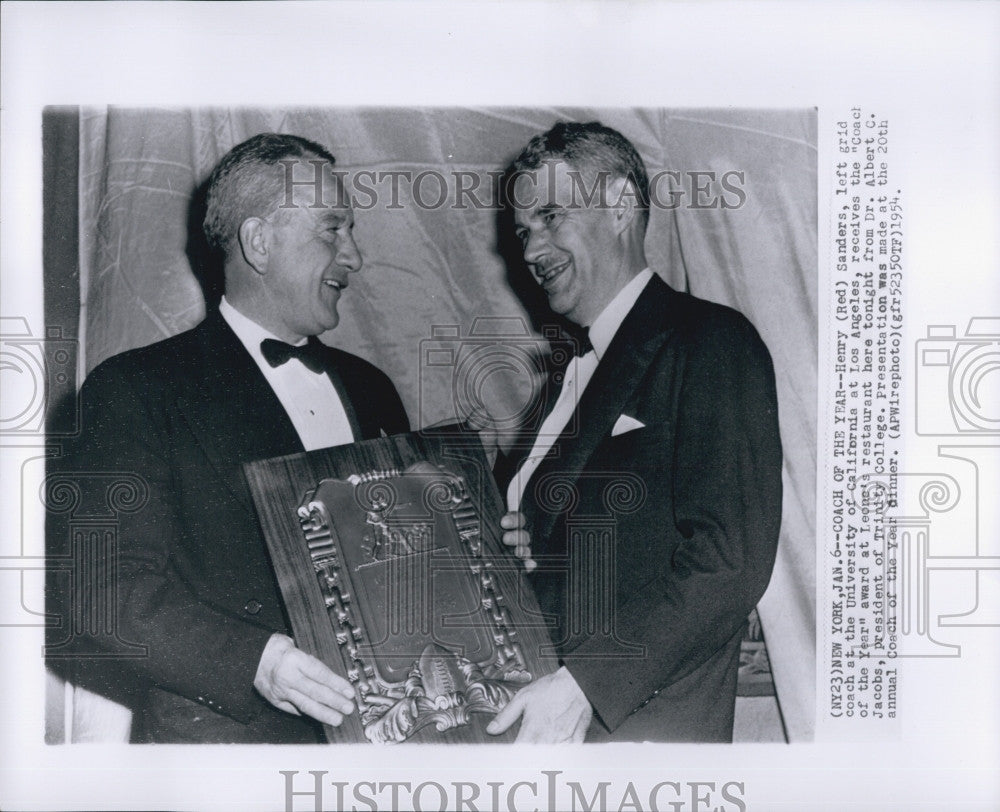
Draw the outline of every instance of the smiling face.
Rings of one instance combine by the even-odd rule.
[[[533,275],[546,293],[551,309],[581,326],[589,326],[632,276],[621,253],[621,229],[616,226],[616,209],[595,195],[586,206],[580,174],[563,161],[550,161],[542,164],[537,170],[520,174],[514,184],[515,230],[522,245],[524,257]]]
[[[294,186],[293,207],[280,207],[265,219],[267,238],[266,270],[261,277],[267,312],[267,327],[280,338],[293,343],[336,327],[339,321],[338,304],[343,290],[347,288],[349,275],[361,269],[362,258],[353,237],[353,212],[340,179],[332,174],[329,163],[323,167],[322,190],[311,183]],[[304,169],[297,169],[296,177],[314,172],[313,166],[303,159]]]

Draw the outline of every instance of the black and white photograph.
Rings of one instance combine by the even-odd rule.
[[[999,706],[990,686],[997,660],[1000,590],[994,492],[1000,481],[997,136],[998,5],[929,4],[897,29],[891,3],[808,11],[804,4],[534,4],[5,4],[4,44],[2,398],[4,693],[11,723],[1,737],[0,802],[4,808],[698,810],[996,808]],[[953,32],[919,91],[894,92],[932,30]],[[983,175],[961,210],[953,169],[965,160]]]
[[[59,613],[48,663],[80,703],[119,695],[132,713],[129,741],[303,743],[316,739],[311,720],[338,726],[353,695],[361,712],[371,703],[309,659],[308,684],[284,687],[268,646],[295,657],[288,617],[254,510],[247,509],[242,463],[460,422],[479,425],[509,512],[499,521],[522,558],[560,661],[538,709],[524,688],[523,741],[787,741],[769,665],[776,651],[795,740],[810,739],[815,515],[816,111],[358,109],[248,110],[46,110],[54,142],[69,153],[51,155],[51,177],[76,166],[81,191],[74,207],[52,231],[78,224],[81,254],[50,270],[53,309],[84,313],[84,322],[59,325],[63,336],[81,336],[83,388],[65,412],[80,421],[64,460],[54,460],[48,485],[51,558],[84,562],[51,575],[46,611]],[[320,360],[337,382],[315,400],[299,383],[274,381],[268,345],[292,342],[339,351]],[[75,549],[80,516],[93,516],[86,492],[123,501],[99,550]],[[266,253],[272,218],[288,218],[276,262]],[[72,209],[77,185],[46,190],[52,204]],[[98,620],[97,632],[69,632],[76,617]],[[80,725],[61,732],[68,742],[98,736]],[[52,707],[52,722],[92,716]],[[607,531],[610,557],[586,539]],[[776,586],[757,610],[780,553]],[[80,504],[63,505],[62,489],[72,487]]]

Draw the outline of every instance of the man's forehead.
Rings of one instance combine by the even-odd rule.
[[[526,170],[518,174],[514,187],[515,207],[516,215],[531,216],[544,209],[558,206],[567,207],[574,201],[574,189],[579,186],[579,172],[571,165],[564,161],[544,161],[536,170]]]

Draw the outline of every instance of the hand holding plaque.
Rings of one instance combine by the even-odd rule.
[[[345,716],[354,711],[354,692],[352,686],[316,658],[297,648],[293,640],[285,635],[276,632],[270,637],[259,662],[254,686],[262,696],[279,709],[294,715],[307,715],[326,724],[339,727]]]
[[[516,559],[507,554],[500,541],[500,500],[480,447],[438,436],[410,434],[250,464],[246,470],[299,647],[318,658],[353,688],[359,714],[345,718],[339,727],[328,721],[325,730],[330,741],[404,742],[492,741],[484,727],[524,686],[556,669],[555,661],[540,655],[548,641],[543,620]]]

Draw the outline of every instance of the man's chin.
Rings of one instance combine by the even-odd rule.
[[[568,318],[568,313],[570,307],[557,291],[548,296],[548,303],[551,310],[558,315]]]
[[[327,313],[321,323],[322,325],[322,332],[326,332],[332,330],[338,326],[340,319],[337,311],[333,311],[332,313]]]
[[[306,335],[319,336],[334,329],[338,324],[340,320],[335,320],[325,319],[324,321],[316,323],[312,330]]]

